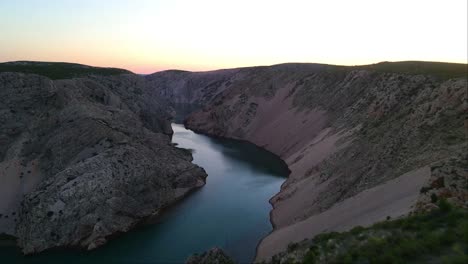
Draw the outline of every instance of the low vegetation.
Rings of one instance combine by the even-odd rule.
[[[415,214],[405,218],[384,221],[367,228],[357,227],[348,232],[340,233],[335,232],[318,235],[314,239],[296,244],[291,244],[288,248],[288,253],[278,255],[273,258],[272,263],[302,263],[306,264],[321,263],[454,263],[468,263],[468,210],[452,206],[444,200],[439,200],[439,209],[426,213]]]
[[[383,62],[375,64],[370,65],[358,66],[356,67],[361,68],[382,72],[398,73],[415,75],[420,74],[428,75],[432,75],[442,79],[446,79],[463,77],[467,77],[468,73],[468,64],[454,63],[433,62],[411,61],[403,61],[399,62]]]
[[[25,61],[23,62],[14,62],[0,63],[0,72],[18,72],[25,73],[36,74],[48,77],[52,79],[67,79],[77,77],[81,77],[91,75],[116,75],[120,74],[131,73],[130,71],[122,69],[116,68],[109,68],[95,67],[84,65],[71,63],[53,62],[33,62]]]

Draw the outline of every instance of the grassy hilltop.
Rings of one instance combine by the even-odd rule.
[[[96,67],[79,64],[72,63],[56,62],[41,62],[21,61],[16,62],[12,62],[0,63],[0,72],[15,72],[28,73],[42,75],[48,77],[52,79],[67,79],[77,77],[81,77],[89,75],[115,75],[133,73],[129,71],[124,69],[114,68]]]

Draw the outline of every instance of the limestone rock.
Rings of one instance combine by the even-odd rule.
[[[151,91],[142,77],[132,74],[113,76],[98,76],[61,80],[52,80],[36,75],[16,73],[0,73],[0,142],[0,163],[2,182],[1,191],[0,214],[12,216],[0,218],[0,232],[16,236],[19,245],[26,254],[36,253],[50,248],[69,247],[93,249],[104,244],[110,236],[127,231],[148,218],[158,215],[162,209],[170,205],[195,189],[204,185],[206,174],[203,169],[191,163],[192,158],[189,152],[174,147],[171,143],[170,117],[166,111],[167,107],[163,101],[150,96]]]
[[[466,174],[462,169],[464,164],[460,162],[445,162],[443,169],[432,170],[434,164],[443,161],[457,160],[462,156],[466,161],[466,123],[463,118],[466,107],[466,64],[433,63],[429,62],[386,62],[373,65],[359,66],[340,66],[313,64],[285,64],[262,67],[250,67],[223,72],[223,76],[216,72],[202,73],[211,77],[212,83],[205,79],[202,85],[191,87],[197,73],[174,74],[170,76],[166,73],[154,74],[172,80],[159,86],[160,94],[169,101],[190,103],[195,110],[184,119],[185,126],[195,131],[214,136],[246,140],[275,153],[287,163],[291,173],[278,194],[270,200],[273,206],[271,217],[275,230],[262,241],[257,249],[257,261],[264,260],[285,249],[289,242],[297,242],[321,232],[339,230],[383,220],[388,216],[393,218],[417,209],[418,196],[422,195],[420,202],[430,201],[432,196],[443,197],[458,204],[466,203],[466,193],[459,184],[466,181]],[[443,188],[432,187],[425,195],[419,192],[429,178],[433,181],[444,176],[447,185]],[[337,213],[334,218],[343,222],[338,224],[323,219],[328,214]],[[331,210],[339,204],[348,206],[339,213]],[[368,200],[359,201],[374,191]],[[195,102],[203,102],[203,106],[196,106]],[[215,91],[212,97],[206,90]],[[362,211],[352,210],[357,205]],[[173,104],[177,113],[177,105]]]

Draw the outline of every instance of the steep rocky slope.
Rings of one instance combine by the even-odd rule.
[[[447,178],[461,177],[460,181],[454,180],[449,182],[464,182],[467,176],[461,165],[466,158],[466,149],[464,119],[467,86],[466,65],[436,63],[404,62],[354,67],[347,67],[311,64],[286,64],[267,67],[246,68],[231,72],[228,78],[216,82],[216,95],[208,99],[198,98],[200,87],[191,94],[178,94],[188,102],[202,101],[209,102],[186,119],[185,123],[188,128],[207,134],[250,141],[280,156],[289,166],[291,174],[282,187],[280,193],[271,199],[274,208],[270,215],[275,230],[261,242],[258,248],[257,260],[267,259],[286,248],[289,243],[312,237],[319,233],[332,230],[343,231],[358,225],[366,226],[389,217],[398,217],[406,214],[418,207],[424,207],[421,188],[434,179],[438,166],[442,166]],[[466,206],[467,188],[461,184],[443,191],[445,197]],[[171,90],[170,84],[164,90]]]
[[[241,72],[241,69],[230,69],[226,70],[221,70],[205,72],[193,72],[174,70],[159,72],[146,76],[145,77],[147,84],[151,89],[154,98],[164,98],[168,104],[174,111],[172,112],[176,121],[181,122],[189,114],[207,104],[221,92],[230,87],[234,80],[230,80],[238,73]]]
[[[144,78],[133,74],[102,76],[85,71],[85,75],[80,78],[53,80],[38,75],[6,72],[0,74],[0,213],[0,232],[17,237],[18,244],[26,254],[58,247],[72,247],[92,249],[105,243],[110,236],[127,231],[137,224],[156,216],[166,207],[196,188],[204,185],[206,174],[203,169],[191,163],[192,158],[190,152],[173,147],[170,140],[171,129],[165,103],[152,96]]]

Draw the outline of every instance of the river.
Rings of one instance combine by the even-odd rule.
[[[276,156],[249,143],[226,139],[220,139],[198,134],[186,129],[181,125],[173,124],[174,135],[173,140],[179,147],[193,150],[194,163],[203,167],[208,174],[207,184],[165,212],[158,223],[138,228],[111,241],[103,247],[90,252],[81,252],[69,250],[63,250],[25,257],[14,246],[0,246],[0,258],[3,263],[65,263],[69,262],[98,263],[110,262],[119,263],[183,263],[191,254],[208,250],[215,246],[221,247],[238,262],[244,263],[253,261],[256,246],[262,237],[268,234],[272,229],[269,219],[269,213],[271,206],[267,201],[277,192],[288,173],[286,165]]]

